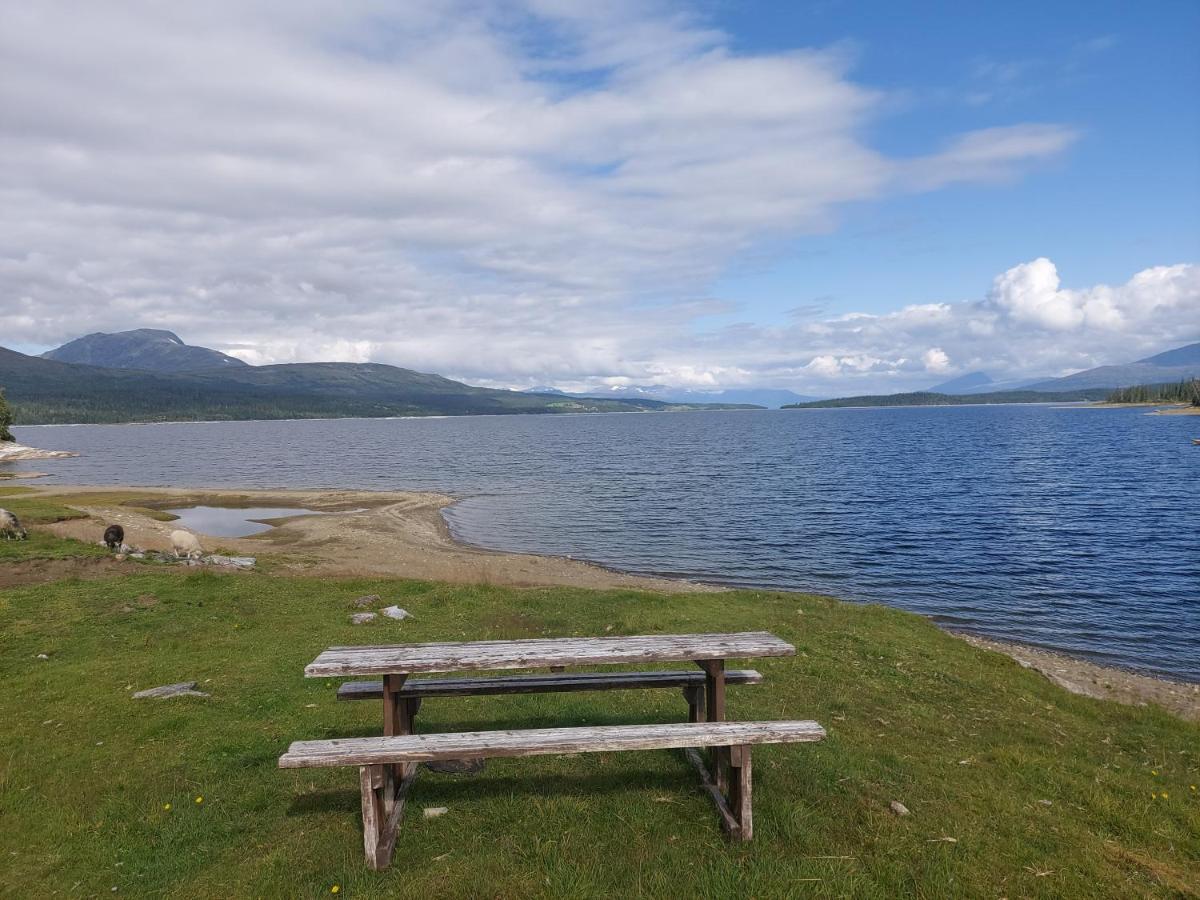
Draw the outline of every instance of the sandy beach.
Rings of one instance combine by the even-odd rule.
[[[712,591],[719,588],[681,580],[637,576],[572,559],[499,552],[455,542],[439,511],[455,502],[452,497],[436,493],[329,490],[182,490],[44,485],[34,489],[47,496],[53,496],[90,517],[57,523],[48,527],[55,535],[93,542],[99,541],[106,524],[121,524],[129,545],[149,550],[169,550],[175,524],[151,513],[161,509],[201,505],[229,507],[300,507],[325,513],[270,520],[278,526],[252,537],[238,538],[199,535],[205,550],[262,558],[274,572],[337,577],[385,576],[463,583],[484,583],[519,587],[570,586],[599,589],[633,589],[669,592]]]

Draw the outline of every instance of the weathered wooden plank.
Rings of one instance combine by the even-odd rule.
[[[703,669],[705,680],[705,722],[720,722],[725,720],[725,688],[726,682],[724,660],[720,659],[698,660],[698,665]],[[728,751],[722,746],[713,746],[710,751],[711,771],[718,792],[724,795],[728,794]]]
[[[695,748],[686,748],[684,752],[686,757],[696,769],[701,779],[701,786],[713,801],[723,828],[728,833],[732,835],[738,830],[738,823],[724,796],[718,789],[700,753]]]
[[[706,674],[701,671],[642,671],[638,672],[591,672],[566,675],[513,675],[475,678],[423,679],[409,679],[400,691],[401,696],[417,698],[587,691],[670,688],[703,689]],[[337,700],[367,700],[382,698],[382,681],[354,681],[340,685],[337,692]],[[730,670],[725,673],[726,685],[760,684],[764,678],[757,670]]]
[[[385,799],[386,819],[382,824],[373,868],[378,870],[386,868],[390,865],[393,856],[399,826],[404,814],[408,795],[417,775],[417,770],[415,766],[412,771],[401,781],[399,787],[391,797],[390,805]]]
[[[623,637],[536,639],[501,641],[423,643],[385,646],[332,647],[321,653],[304,671],[307,677],[510,669],[709,659],[729,659],[795,655],[794,647],[766,631],[724,634],[658,635]]]
[[[375,787],[376,778],[382,779],[381,767],[376,765],[362,765],[360,769],[360,784],[363,831],[364,851],[368,867],[373,869],[377,868],[378,852],[382,821],[379,795]]]
[[[570,753],[819,741],[825,737],[824,729],[814,721],[773,721],[628,725],[372,737],[294,742],[278,762],[281,768],[400,763],[469,757],[511,757]]]
[[[747,745],[739,745],[730,748],[730,775],[729,804],[738,825],[737,832],[732,836],[741,841],[750,841],[753,836],[752,797],[752,767],[751,748]]]

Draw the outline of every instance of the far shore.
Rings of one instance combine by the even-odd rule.
[[[246,538],[199,536],[206,550],[257,557],[272,574],[316,575],[335,578],[390,577],[468,584],[488,584],[519,587],[577,587],[605,590],[643,590],[671,593],[724,591],[721,586],[677,579],[635,575],[574,559],[488,550],[455,541],[440,512],[456,501],[448,495],[420,492],[387,492],[323,489],[298,490],[182,489],[54,485],[42,484],[28,489],[85,513],[89,517],[43,526],[54,534],[93,543],[99,541],[104,525],[116,523],[124,527],[128,544],[150,550],[169,550],[172,521],[158,510],[195,505],[301,507],[327,513],[320,516],[302,515],[271,520],[272,530]],[[1072,692],[1133,705],[1156,704],[1183,718],[1200,721],[1200,685],[1132,672],[1022,644],[950,632],[982,649],[1003,653]],[[107,565],[102,571],[107,576],[118,571]]]

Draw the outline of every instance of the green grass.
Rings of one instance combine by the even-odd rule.
[[[911,614],[808,596],[749,592],[679,596],[558,589],[520,590],[380,580],[352,581],[148,572],[109,580],[63,581],[0,592],[0,722],[0,896],[134,896],[327,897],[335,884],[346,897],[778,896],[1067,897],[1188,896],[1200,884],[1200,730],[1155,708],[1128,708],[1069,695],[1003,657],[976,650]],[[763,685],[730,689],[730,715],[739,718],[815,718],[830,731],[821,745],[768,746],[755,751],[755,841],[738,847],[726,843],[688,765],[676,753],[656,752],[492,760],[483,775],[465,779],[422,772],[399,837],[393,869],[373,874],[363,866],[356,772],[352,769],[280,771],[275,761],[291,740],[380,733],[378,704],[334,702],[335,681],[302,678],[303,666],[330,644],[752,629],[771,630],[797,645],[797,657],[752,661],[767,676]],[[675,691],[428,700],[416,722],[422,731],[681,720],[686,707]],[[361,628],[347,624],[351,601],[368,592],[400,604],[416,618]],[[194,678],[212,698],[133,701],[132,690]],[[421,818],[425,806],[450,807],[440,819]],[[887,807],[900,799],[913,812],[901,819]]]

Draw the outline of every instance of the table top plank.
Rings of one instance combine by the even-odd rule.
[[[693,661],[704,659],[735,659],[794,655],[795,647],[767,632],[661,635],[589,638],[549,638],[491,641],[419,643],[382,646],[342,646],[328,648],[304,669],[306,677],[338,677],[342,676],[427,673],[653,662]]]

